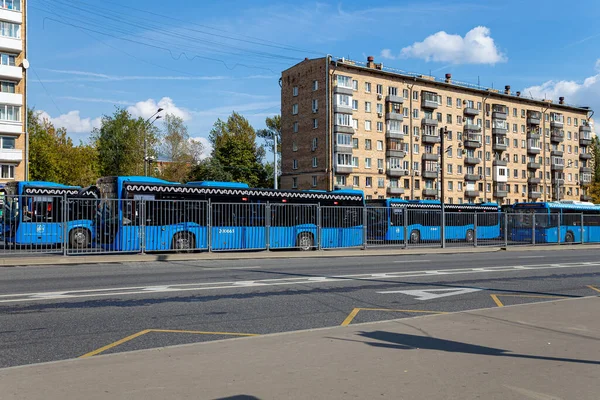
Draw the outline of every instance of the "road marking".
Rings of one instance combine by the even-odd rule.
[[[526,259],[541,258],[545,258],[545,256],[521,256],[517,258],[522,259]]]
[[[443,289],[434,289],[412,290],[388,291],[376,292],[382,294],[403,294],[416,297],[416,301],[417,300],[425,301],[444,297],[467,294],[483,290],[482,289],[466,288],[447,288]]]
[[[187,334],[210,335],[235,336],[244,337],[259,336],[256,334],[243,333],[227,332],[216,332],[204,331],[184,330],[157,329],[146,329],[109,344],[100,348],[90,352],[78,357],[79,358],[88,358],[97,355],[134,339],[141,336],[151,332],[164,333],[178,333]]]
[[[600,292],[600,289],[596,288],[595,286],[589,285],[587,287],[597,292]]]
[[[55,292],[25,293],[0,295],[0,303],[9,303],[73,299],[82,298],[116,296],[126,296],[142,294],[146,295],[167,292],[173,293],[177,292],[236,289],[292,285],[325,284],[336,282],[371,281],[384,279],[388,281],[417,277],[423,277],[441,275],[479,274],[520,271],[524,268],[531,270],[561,269],[570,268],[587,268],[591,266],[600,266],[600,262],[583,262],[563,264],[541,264],[471,268],[385,272],[362,274],[322,276],[314,275],[308,276],[268,279],[249,281],[203,282],[169,285],[156,285],[114,288],[88,289]]]
[[[419,310],[410,310],[396,309],[374,308],[354,308],[342,323],[341,326],[346,326],[350,325],[353,320],[354,320],[360,311],[375,311],[388,312],[411,313],[434,314],[446,314],[446,312],[435,311]]]
[[[402,260],[398,261],[393,261],[393,263],[422,263],[431,262],[431,260]]]
[[[566,296],[554,295],[536,295],[514,294],[491,294],[490,296],[499,308],[500,307],[504,307],[504,304],[500,301],[499,297],[506,297],[527,298],[535,298],[550,299],[554,299],[567,298]]]

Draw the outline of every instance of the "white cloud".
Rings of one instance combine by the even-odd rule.
[[[499,51],[490,35],[490,29],[483,26],[478,26],[469,31],[464,37],[456,34],[451,34],[441,31],[429,36],[423,42],[416,42],[412,45],[402,49],[400,56],[406,58],[418,58],[428,61],[443,62],[457,64],[494,64],[507,61],[507,57]]]
[[[157,102],[153,99],[148,99],[148,100],[139,102],[127,108],[127,109],[133,116],[137,117],[148,118],[154,114],[155,114],[158,108],[162,108],[163,110],[162,115],[171,114],[184,120],[187,121],[191,119],[191,112],[184,108],[177,107],[171,98],[167,97],[164,97]]]
[[[80,111],[74,110],[60,116],[53,118],[45,111],[40,111],[40,118],[49,120],[56,128],[65,128],[69,134],[80,133],[90,133],[95,128],[101,127],[101,118],[81,118]]]
[[[524,88],[523,93],[527,96],[531,96],[535,98],[543,98],[550,99],[554,101],[558,101],[559,97],[565,97],[565,103],[581,106],[587,106],[596,111],[600,110],[600,70],[598,74],[586,78],[583,82],[569,81],[565,80],[561,81],[555,81],[553,80],[545,82],[540,85]],[[595,127],[596,134],[599,134],[598,123]],[[595,66],[598,67],[598,61]]]
[[[390,49],[383,49],[380,54],[380,57],[384,59],[394,60],[396,58],[392,53]]]

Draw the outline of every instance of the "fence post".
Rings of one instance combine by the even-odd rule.
[[[585,242],[585,238],[584,240],[585,235],[584,220],[584,215],[582,212],[581,217],[580,224],[581,240],[581,244],[584,244]]]
[[[506,212],[502,214],[504,214],[504,246],[507,247],[508,247],[508,221],[509,223],[508,213]]]
[[[363,223],[363,250],[366,250],[367,248],[368,229],[367,224],[368,224],[367,219],[368,214],[367,212],[367,208],[363,206],[363,213],[362,217]]]
[[[445,208],[443,203],[442,202],[441,209],[440,229],[441,237],[441,248],[446,248],[446,237],[445,228],[446,224],[445,217]]]
[[[317,222],[316,220],[317,226],[317,250],[322,250],[322,248],[321,244],[322,240],[321,235],[322,237],[322,207],[319,203],[317,206]]]
[[[534,212],[532,215],[532,245],[535,245],[536,243],[536,239],[535,235],[536,231],[535,229],[536,221],[536,215]]]
[[[479,213],[475,212],[474,223],[474,240],[473,238],[474,247],[477,247],[478,245],[477,239],[478,223],[478,214]]]
[[[561,245],[561,238],[562,234],[561,229],[562,231],[561,222],[562,213],[557,215],[557,244]]]
[[[207,220],[206,218],[207,224],[207,248],[208,252],[212,252],[212,204],[209,198],[207,205]]]
[[[146,200],[142,198],[139,203],[138,207],[140,207],[139,218],[140,223],[139,226],[140,232],[139,236],[140,240],[140,253],[145,255],[146,243],[146,221],[145,212],[146,206],[145,204]]]
[[[270,237],[271,215],[271,206],[269,202],[266,203],[265,210],[266,215],[265,218],[265,233],[266,247],[266,251],[270,251]]]
[[[409,210],[405,207],[403,210],[403,226],[404,236],[403,234],[404,242],[404,248],[407,249],[408,247],[408,214]],[[391,212],[391,208],[389,211]]]
[[[63,256],[67,256],[68,254],[69,239],[68,236],[68,228],[67,224],[68,218],[68,212],[67,195],[64,193],[62,201],[62,225],[63,247]]]

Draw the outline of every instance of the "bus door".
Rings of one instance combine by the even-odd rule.
[[[266,237],[265,232],[266,216],[266,204],[252,203],[212,203],[211,249],[216,250],[240,250],[247,249],[260,250],[266,248]]]
[[[62,243],[63,237],[62,202],[62,198],[46,196],[26,196],[22,198],[22,219],[15,239],[16,243],[38,245],[52,245]]]

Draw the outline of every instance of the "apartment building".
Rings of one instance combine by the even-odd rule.
[[[26,0],[0,0],[0,188],[9,181],[26,179],[26,152],[27,140],[25,132],[26,108],[26,75],[25,71],[29,65],[26,59]]]
[[[444,199],[446,203],[461,203],[491,201],[504,204],[527,201],[549,201],[557,199],[590,201],[586,185],[592,181],[589,148],[592,136],[592,113],[589,108],[567,105],[562,97],[559,102],[526,98],[508,86],[502,91],[453,81],[450,73],[443,79],[406,73],[385,68],[370,56],[365,64],[332,58],[307,59],[282,73],[282,188],[331,190],[338,187],[362,189],[368,198]]]

